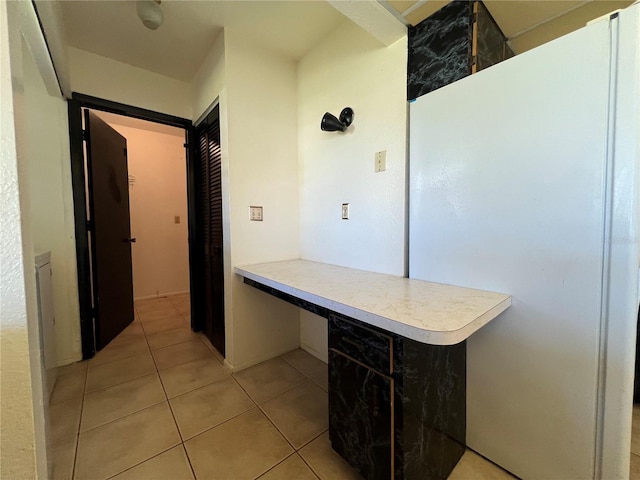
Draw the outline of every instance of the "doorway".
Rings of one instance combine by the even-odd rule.
[[[147,193],[155,193],[155,199],[134,213],[131,233],[115,242],[127,243],[133,251],[133,267],[129,267],[130,275],[137,280],[128,289],[138,299],[189,292],[191,329],[195,331],[213,329],[208,323],[212,317],[206,314],[207,308],[211,309],[216,305],[208,305],[208,300],[224,289],[222,275],[219,284],[208,283],[204,276],[205,251],[202,247],[203,216],[199,214],[202,204],[211,203],[202,187],[201,172],[197,170],[199,150],[196,140],[196,133],[192,121],[75,93],[68,104],[78,273],[83,358],[88,359],[106,345],[101,333],[111,328],[104,323],[110,321],[101,300],[110,289],[97,273],[107,270],[104,266],[110,260],[103,253],[109,249],[96,247],[94,240],[98,238],[94,215],[96,181],[106,182],[104,189],[114,195],[115,189],[113,179],[107,175],[91,176],[92,149],[90,127],[83,126],[83,112],[92,111],[97,120],[110,119],[126,142],[127,122],[147,121],[157,130],[169,130],[181,132],[182,137],[177,146],[181,151],[182,173],[164,175],[165,183],[154,186],[146,185]],[[171,262],[163,262],[163,254],[156,252],[141,259],[136,230],[144,236],[147,244],[167,243],[167,238],[179,231],[186,244],[181,253],[179,245],[172,254],[182,258],[182,273],[166,275]],[[137,196],[136,186],[142,190],[141,179],[127,167],[127,148],[125,144],[125,158],[126,186],[119,189]],[[178,193],[169,191],[176,182],[171,176],[181,176],[183,184],[181,192],[184,208],[168,206],[165,197]],[[118,313],[121,325],[112,328],[116,336],[133,318],[133,302],[120,302],[124,312]],[[163,176],[157,169],[151,168],[145,172],[144,177]],[[215,346],[224,355],[224,334],[222,330],[222,342]],[[147,271],[135,270],[146,262]],[[126,262],[118,262],[121,270],[126,270]],[[161,275],[149,271],[164,272],[164,281],[160,279]],[[126,124],[117,128],[115,123]]]

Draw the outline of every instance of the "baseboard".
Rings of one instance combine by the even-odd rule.
[[[175,296],[179,295],[188,294],[189,290],[185,291],[173,292],[165,293],[161,293],[154,295],[143,296],[134,298],[134,301],[146,300],[160,298]]]
[[[319,352],[313,348],[308,345],[302,344],[301,343],[300,348],[313,356],[317,358],[325,363],[328,363],[328,352]]]
[[[74,357],[70,358],[66,358],[58,361],[55,368],[59,368],[79,362],[83,360],[81,354],[79,358]]]
[[[297,344],[295,344],[290,346],[270,352],[250,360],[244,363],[237,365],[232,365],[226,358],[224,364],[234,373],[238,372],[245,369],[249,368],[258,364],[272,359],[296,349],[301,347]]]

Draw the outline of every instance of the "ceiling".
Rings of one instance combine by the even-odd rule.
[[[483,0],[486,6],[505,35],[515,53],[521,53],[582,27],[589,21],[614,10],[624,8],[632,4],[634,0]],[[397,17],[414,26],[450,2],[439,0],[380,0]]]
[[[165,19],[163,25],[155,31],[145,28],[137,17],[135,1],[84,1],[61,1],[66,41],[71,46],[183,81],[191,81],[209,50],[224,27],[239,30],[246,39],[293,59],[299,59],[322,38],[346,19],[325,1],[213,1],[163,0],[161,4]]]
[[[146,29],[136,16],[136,1],[84,1],[60,1],[67,43],[72,46],[173,78],[188,82],[192,80],[203,60],[223,28],[236,29],[248,40],[293,59],[299,59],[325,36],[347,19],[328,3],[322,0],[292,0],[288,1],[248,0],[223,1],[163,0],[161,4],[165,19],[164,24],[156,31]],[[508,39],[513,51],[520,53],[579,28],[588,21],[616,9],[630,5],[634,0],[486,0],[485,4]],[[378,0],[401,21],[413,26],[449,2],[438,0]]]

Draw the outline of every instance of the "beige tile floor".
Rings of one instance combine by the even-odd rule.
[[[345,480],[361,478],[331,449],[328,437],[327,365],[299,349],[233,375],[223,366],[218,355],[202,335],[191,332],[189,326],[189,300],[186,295],[136,302],[136,320],[93,359],[62,368],[50,402],[53,478],[57,480],[96,480],[112,478],[119,480],[227,480],[260,479],[275,480],[298,479]],[[500,480],[514,478],[473,452],[467,451],[450,477],[455,480],[476,479]]]

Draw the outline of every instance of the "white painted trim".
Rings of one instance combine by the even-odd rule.
[[[310,346],[306,344],[301,344],[300,348],[313,356],[318,359],[325,363],[328,363],[328,352],[320,352],[316,350]]]
[[[206,108],[204,112],[200,115],[193,125],[196,127],[207,117],[220,102],[220,97],[218,96],[211,104],[210,106]]]
[[[43,36],[33,4],[27,1],[8,2],[14,13],[15,17],[19,22],[21,32],[41,75],[48,93],[53,97],[61,97],[62,93],[56,74],[45,40]]]
[[[410,7],[401,13],[404,18],[419,8],[426,4],[428,0],[419,0]]]
[[[398,12],[393,6],[391,6],[387,0],[377,0],[380,5],[381,5],[399,21],[408,27],[411,25],[406,19],[403,13]],[[425,2],[427,0],[421,0],[421,2]]]
[[[589,3],[593,2],[593,0],[586,0],[565,10],[551,17],[547,18],[516,33],[508,37],[507,40],[508,42],[537,28],[547,23],[557,19],[567,14],[584,6]]]
[[[41,24],[41,29],[46,41],[58,82],[63,95],[67,98],[71,97],[71,88],[70,71],[67,50],[67,42],[64,34],[62,13],[61,8],[61,2],[56,2],[48,0],[34,0],[36,7],[37,14]]]
[[[266,361],[271,360],[284,354],[296,349],[301,346],[298,344],[292,344],[292,345],[279,349],[270,352],[238,365],[233,365],[225,358],[224,364],[234,373],[241,371]]]
[[[389,46],[407,35],[407,27],[382,5],[376,1],[336,0],[327,0],[329,4],[349,19],[383,44]]]

